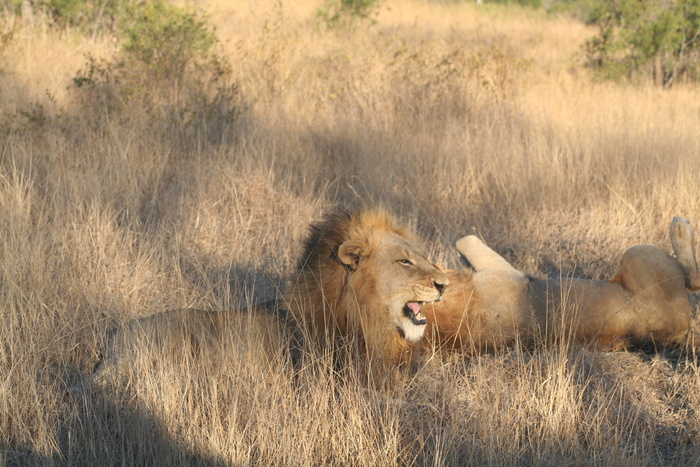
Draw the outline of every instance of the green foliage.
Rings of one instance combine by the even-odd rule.
[[[350,26],[355,23],[365,21],[372,21],[377,14],[384,0],[325,0],[323,7],[319,8],[317,12],[318,17],[322,19],[329,28],[339,27],[337,26],[346,27]]]
[[[54,15],[57,19],[61,19],[67,22],[78,22],[82,17],[93,16],[93,12],[98,9],[94,2],[90,2],[83,0],[48,0],[48,5],[53,11]]]
[[[622,0],[608,1],[598,0],[591,13],[590,21],[598,27],[598,33],[586,42],[585,46],[589,65],[595,68],[605,77],[616,78],[623,76],[652,76],[656,84],[670,87],[680,75],[698,81],[698,65],[700,61],[700,0],[656,0],[645,2],[634,0]]]
[[[136,0],[40,0],[35,2],[35,6],[42,8],[49,13],[55,23],[61,26],[70,26],[95,33],[107,30],[113,32],[120,20],[127,16],[129,7],[137,4]]]
[[[581,20],[589,22],[594,12],[597,8],[597,5],[600,0],[552,0],[548,3],[547,12],[556,14],[561,13],[566,13]]]
[[[0,13],[7,13],[18,14],[20,11],[21,0],[0,0]]]
[[[84,108],[92,108],[98,115],[119,116],[131,119],[143,112],[155,125],[161,124],[181,132],[190,129],[206,131],[220,131],[232,122],[237,115],[239,102],[237,85],[231,78],[231,68],[216,51],[218,39],[207,27],[205,19],[195,12],[178,8],[161,0],[156,0],[129,10],[130,14],[123,23],[123,46],[113,61],[99,61],[89,56],[85,67],[73,80],[78,99]]]
[[[211,67],[218,68],[213,50],[217,40],[214,34],[207,29],[206,20],[193,13],[185,11],[162,1],[155,1],[138,10],[130,23],[125,26],[123,32],[125,39],[123,50],[128,60],[148,69],[148,73],[152,78],[181,80],[186,77],[188,66],[199,69]]]
[[[540,8],[543,4],[542,0],[489,0],[488,3],[503,4],[516,4],[522,6],[536,8]]]

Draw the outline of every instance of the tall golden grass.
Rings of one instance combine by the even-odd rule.
[[[0,464],[15,465],[309,465],[332,464],[373,465],[695,465],[700,455],[700,373],[696,359],[626,353],[596,353],[566,346],[444,361],[435,358],[413,379],[387,393],[366,390],[361,383],[337,378],[326,355],[293,374],[283,353],[271,360],[259,355],[255,330],[233,329],[214,352],[198,356],[160,354],[146,347],[134,360],[120,388],[66,394],[66,389],[87,382],[111,329],[137,317],[180,307],[243,311],[273,296],[296,259],[307,223],[338,203],[382,204],[415,227],[442,265],[457,266],[454,240],[475,231],[517,267],[538,275],[574,274],[593,278],[609,277],[626,246],[645,242],[669,249],[668,224],[675,214],[700,222],[700,89],[688,86],[665,91],[595,81],[581,64],[580,44],[592,32],[578,22],[523,10],[482,8],[472,4],[391,0],[373,25],[339,31],[325,30],[315,20],[316,1],[197,1],[209,14],[240,87],[241,114],[218,141],[192,133],[190,140],[172,139],[136,112],[127,119],[110,120],[83,113],[69,87],[87,52],[108,59],[117,48],[111,39],[87,39],[70,30],[54,31],[41,21],[21,28],[1,53],[0,98]]]

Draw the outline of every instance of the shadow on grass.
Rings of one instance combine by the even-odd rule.
[[[66,396],[63,412],[56,428],[58,436],[57,452],[52,455],[42,455],[31,446],[10,439],[5,445],[0,444],[0,466],[37,466],[66,465],[83,466],[146,465],[221,466],[226,465],[225,461],[194,451],[187,443],[168,434],[156,417],[145,410],[128,405],[121,406],[106,395],[85,394]]]
[[[61,431],[61,458],[59,462],[68,465],[161,465],[215,466],[226,465],[223,460],[197,452],[184,441],[175,438],[167,432],[155,416],[136,404],[121,405],[113,400],[107,395],[91,395],[91,397],[79,398],[72,405],[72,416],[70,421]]]

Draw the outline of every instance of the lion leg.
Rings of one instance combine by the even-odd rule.
[[[670,228],[670,233],[671,241],[676,258],[683,266],[687,273],[686,282],[686,287],[692,291],[700,290],[700,276],[694,250],[694,236],[692,227],[689,220],[679,217],[675,217],[672,222]]]
[[[518,277],[526,277],[525,273],[516,269],[501,256],[486,245],[477,237],[473,235],[469,235],[464,237],[457,241],[456,246],[457,249],[477,272],[484,270],[510,273],[511,274]]]

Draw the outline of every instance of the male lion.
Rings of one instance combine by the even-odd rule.
[[[323,221],[312,225],[297,270],[289,280],[283,300],[242,311],[219,312],[187,309],[164,312],[131,321],[116,331],[97,370],[96,379],[101,380],[118,373],[125,363],[144,353],[158,355],[165,353],[206,356],[221,347],[222,339],[229,343],[226,347],[235,351],[250,351],[249,347],[278,356],[285,343],[300,337],[311,340],[306,344],[321,343],[346,344],[358,351],[383,378],[389,369],[416,363],[421,340],[426,330],[426,320],[422,313],[425,303],[439,300],[448,282],[444,273],[426,259],[416,240],[406,227],[399,226],[389,214],[381,210],[367,210],[353,213],[339,212],[328,215]]]
[[[467,236],[457,242],[457,248],[472,268],[447,274],[451,284],[442,301],[424,309],[429,324],[428,338],[440,348],[464,349],[469,354],[501,348],[518,339],[529,344],[538,337],[553,340],[570,337],[574,342],[596,348],[616,350],[632,347],[658,347],[675,346],[684,343],[689,333],[694,311],[694,295],[687,290],[700,290],[700,276],[694,253],[692,228],[687,220],[676,217],[672,222],[670,231],[675,258],[654,246],[642,245],[632,247],[623,255],[618,273],[610,281],[594,281],[568,278],[544,280],[534,278],[512,267],[509,263],[474,236]]]
[[[364,356],[381,376],[390,367],[408,367],[417,362],[418,351],[427,325],[423,312],[426,303],[438,301],[449,282],[445,274],[427,260],[414,237],[406,227],[399,226],[389,214],[381,210],[367,210],[353,213],[343,212],[330,214],[321,223],[313,224],[297,269],[288,285],[284,301],[291,314],[313,341],[345,342]]]

